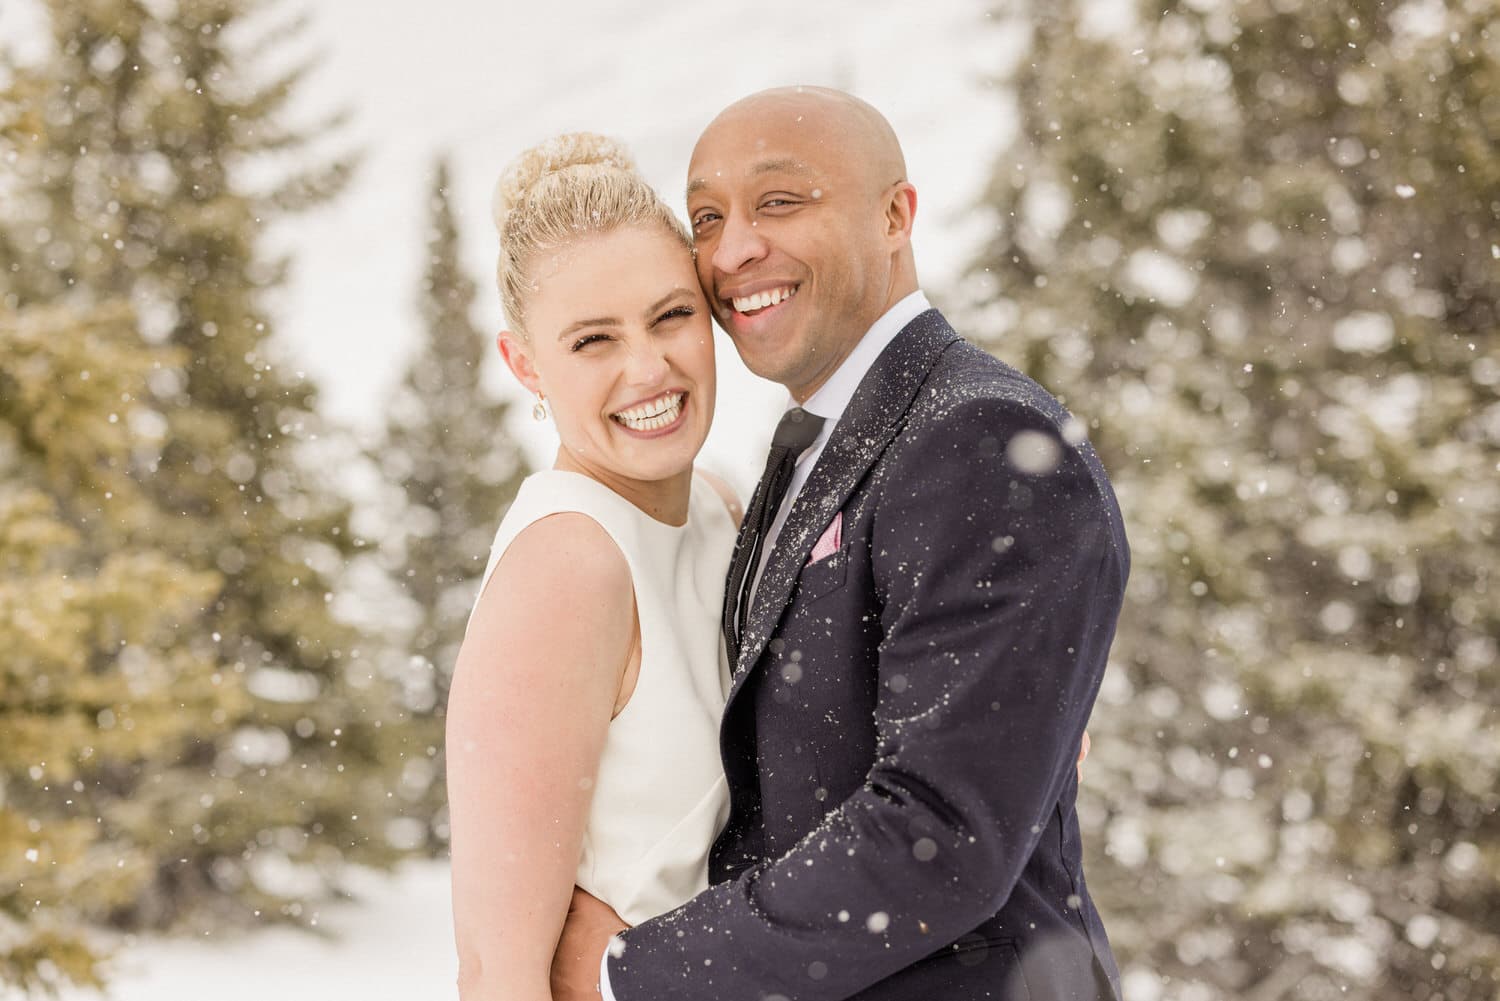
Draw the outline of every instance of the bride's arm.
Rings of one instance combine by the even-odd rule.
[[[603,529],[583,515],[563,513],[532,524],[511,543],[484,592],[459,654],[447,707],[447,778],[451,824],[454,918],[459,960],[459,992],[464,1001],[548,1001],[548,970],[569,907],[596,770],[634,635],[633,591],[627,562]]]

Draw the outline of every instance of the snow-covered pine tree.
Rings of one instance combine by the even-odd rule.
[[[527,471],[519,447],[506,431],[509,408],[482,385],[483,362],[494,341],[479,331],[471,316],[476,290],[461,261],[461,236],[450,199],[450,167],[445,157],[435,162],[429,196],[428,254],[419,307],[424,332],[390,405],[385,433],[376,457],[388,482],[398,485],[402,494],[382,543],[391,555],[390,571],[415,609],[415,624],[402,645],[408,661],[400,671],[412,722],[401,731],[408,764],[402,787],[415,815],[429,822],[428,845],[435,850],[447,845],[446,805],[440,749],[449,681],[496,526]]]
[[[1081,808],[1092,839],[1091,883],[1127,969],[1127,999],[1494,999],[1500,991],[1500,675],[1497,665],[1500,486],[1500,156],[1500,3],[1349,0],[1177,0],[1108,4],[1061,1],[1007,6],[1034,41],[1012,74],[1019,136],[997,163],[986,200],[997,226],[970,279],[970,330],[994,332],[990,348],[1056,390],[1086,423],[1120,491],[1136,559],[1112,668],[1095,720]]]
[[[287,37],[236,0],[195,0],[167,5],[115,0],[78,4],[53,0],[42,5],[53,48],[44,62],[8,67],[0,107],[3,178],[0,367],[0,747],[0,979],[34,987],[93,977],[88,927],[168,927],[231,920],[298,920],[349,860],[382,864],[395,856],[383,833],[400,765],[390,693],[367,666],[356,634],[331,616],[328,597],[348,555],[360,546],[346,528],[347,504],[301,453],[319,436],[311,385],[277,361],[263,299],[283,268],[261,248],[266,224],[335,193],[348,164],[326,162],[286,175],[311,133],[283,122],[300,69],[265,82],[253,52]]]

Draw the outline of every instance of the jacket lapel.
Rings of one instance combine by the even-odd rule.
[[[864,377],[794,503],[766,564],[749,614],[729,698],[732,702],[783,617],[794,585],[819,532],[825,528],[893,438],[923,381],[943,350],[959,338],[937,310],[929,309],[912,320],[880,355]]]

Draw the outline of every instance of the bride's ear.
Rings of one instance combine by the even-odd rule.
[[[532,394],[540,393],[540,380],[530,356],[528,348],[522,337],[510,330],[501,330],[497,336],[497,347],[504,361],[517,380]]]

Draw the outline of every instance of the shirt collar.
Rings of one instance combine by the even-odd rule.
[[[919,289],[901,299],[880,316],[826,382],[801,407],[826,420],[821,438],[825,438],[843,414],[864,377],[887,346],[911,321],[931,307],[924,293]],[[790,401],[787,409],[796,406],[795,401]]]

